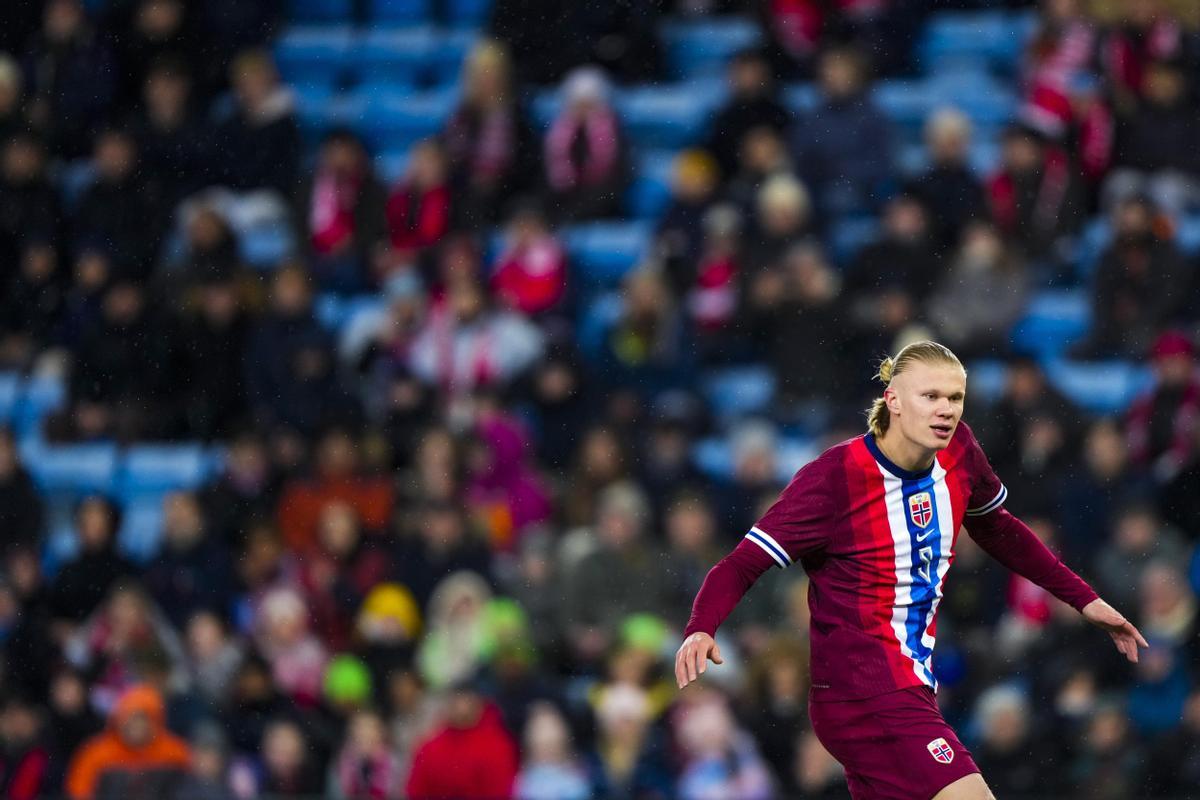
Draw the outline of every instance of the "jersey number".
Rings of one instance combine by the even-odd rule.
[[[930,572],[930,568],[933,558],[933,551],[932,547],[922,547],[919,551],[919,556],[923,564],[917,568],[918,573],[927,583],[931,582]]]

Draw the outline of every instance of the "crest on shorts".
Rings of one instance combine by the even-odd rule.
[[[954,757],[954,751],[948,744],[944,738],[939,737],[927,744],[927,748],[935,760],[944,764],[948,764],[952,762]]]
[[[910,496],[908,500],[908,508],[911,520],[917,527],[923,529],[931,522],[933,515],[933,509],[932,500],[929,492],[919,492]]]

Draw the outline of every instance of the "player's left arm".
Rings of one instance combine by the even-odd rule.
[[[1008,492],[995,473],[968,427],[964,426],[964,434],[968,439],[964,465],[969,471],[972,489],[964,522],[969,533],[982,549],[1006,567],[1046,590],[1081,613],[1088,621],[1107,631],[1120,652],[1133,662],[1138,661],[1138,647],[1148,647],[1147,643],[1135,626],[1103,600],[1089,585],[1050,551],[1031,529],[1003,507]]]

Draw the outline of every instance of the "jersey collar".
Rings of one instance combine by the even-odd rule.
[[[886,470],[893,475],[904,480],[918,480],[929,476],[936,461],[936,456],[928,468],[918,471],[914,471],[903,469],[887,458],[879,447],[875,437],[873,433],[867,432],[863,437],[864,444],[877,462]]]

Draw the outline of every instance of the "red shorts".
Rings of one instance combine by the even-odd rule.
[[[979,770],[970,754],[941,715],[933,691],[926,687],[913,687],[859,700],[809,702],[809,710],[814,732],[824,746],[844,767],[853,800],[929,800],[949,784]]]

